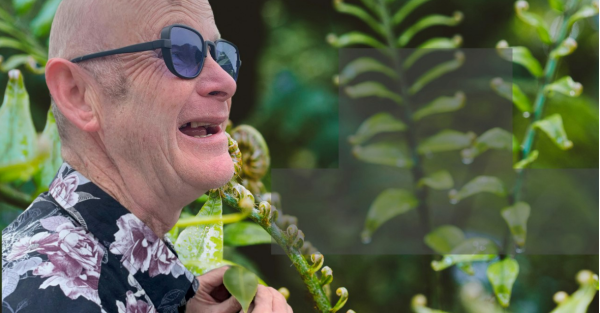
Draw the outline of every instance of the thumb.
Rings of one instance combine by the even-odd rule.
[[[224,266],[212,270],[200,276],[196,276],[200,284],[200,287],[205,288],[208,290],[212,290],[213,288],[217,287],[223,283],[223,277],[225,272],[230,266]]]

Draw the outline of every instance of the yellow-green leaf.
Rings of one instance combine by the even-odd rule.
[[[574,52],[577,47],[577,43],[573,38],[569,37],[568,37],[550,53],[551,58],[556,58],[565,56],[570,54]]]
[[[385,112],[381,112],[372,116],[363,122],[358,129],[355,135],[349,137],[349,142],[354,145],[358,145],[365,142],[374,136],[381,133],[402,131],[406,129],[406,126],[401,120],[397,119],[389,113]]]
[[[513,137],[511,133],[501,128],[496,127],[489,130],[485,132],[476,139],[471,147],[465,149],[461,151],[464,163],[471,163],[474,158],[483,153],[489,149],[506,150],[511,150]]]
[[[453,49],[457,48],[461,46],[463,40],[460,35],[456,35],[451,38],[434,38],[430,39],[417,47],[413,53],[404,61],[403,66],[406,69],[410,68],[416,61],[425,55],[434,52],[439,51],[443,51],[446,49]]]
[[[4,37],[0,37],[0,48],[10,48],[25,51],[26,49],[25,45],[20,42],[19,41],[12,38]]]
[[[410,27],[403,32],[398,39],[397,43],[399,47],[403,47],[412,39],[414,35],[421,31],[430,27],[437,26],[441,25],[452,26],[456,25],[461,22],[463,18],[463,14],[457,10],[452,16],[436,15],[432,15],[422,18]]]
[[[514,283],[515,282],[519,272],[519,266],[517,261],[511,258],[505,258],[505,259],[492,264],[487,268],[487,276],[494,290],[494,292],[499,303],[505,308],[509,306],[512,288]]]
[[[397,76],[396,72],[389,65],[385,65],[378,61],[372,58],[368,57],[361,57],[347,64],[341,72],[339,76],[339,84],[344,85],[348,83],[352,80],[359,75],[364,73],[373,72],[382,73],[392,78],[396,78]]]
[[[223,221],[197,226],[191,226],[184,229],[179,235],[175,244],[176,251],[184,264],[194,275],[201,275],[213,269],[222,265],[223,255]],[[209,199],[203,206],[196,217],[222,217],[222,202],[218,190],[214,190],[210,192]]]
[[[419,180],[418,185],[420,187],[426,185],[433,189],[440,190],[449,189],[453,187],[454,183],[452,177],[448,171],[444,170],[439,171],[431,174]]]
[[[446,254],[451,252],[451,251],[465,240],[465,236],[461,229],[455,226],[451,225],[445,225],[437,228],[432,231],[426,235],[424,239],[426,244],[433,250],[438,253],[442,254]]]
[[[250,271],[240,266],[231,266],[225,273],[223,277],[223,283],[227,289],[241,305],[244,312],[248,312],[249,307],[256,294],[258,287],[258,277]]]
[[[3,103],[0,109],[0,141],[0,166],[3,166],[30,161],[37,155],[37,135],[33,123],[31,115],[29,97],[24,85],[23,76],[19,70],[11,70],[9,73],[9,78],[4,97]]]
[[[267,244],[271,243],[271,237],[268,232],[259,225],[255,223],[251,222],[239,222],[224,226],[224,244],[230,246],[242,246],[262,244]]]
[[[573,97],[577,97],[582,93],[583,87],[580,83],[576,82],[569,76],[565,76],[546,86],[544,90],[549,96],[553,96],[555,92],[557,92],[567,96]]]
[[[357,84],[353,86],[348,86],[343,89],[349,97],[353,98],[376,97],[382,98],[389,99],[399,104],[403,103],[402,102],[402,98],[396,93],[387,89],[387,87],[382,84],[378,82],[368,81]]]
[[[406,157],[399,146],[399,143],[391,142],[380,142],[364,146],[354,146],[352,153],[358,159],[365,162],[402,168],[409,168],[413,165],[411,160]]]
[[[376,48],[386,48],[386,46],[382,43],[373,37],[363,33],[355,31],[353,31],[340,36],[339,37],[333,34],[328,34],[327,39],[328,43],[337,48],[341,48],[353,45],[365,45],[370,46]]]
[[[512,102],[521,112],[525,112],[530,113],[532,110],[532,106],[528,98],[519,87],[519,86],[513,83],[512,84],[507,82],[503,81],[503,79],[498,77],[491,81],[491,86],[494,91],[501,96],[506,99]]]
[[[524,168],[535,161],[537,158],[539,154],[538,150],[533,150],[527,157],[514,164],[513,168],[518,169],[522,169]]]
[[[560,149],[565,150],[572,148],[573,144],[568,138],[563,126],[562,118],[560,114],[554,114],[534,123],[532,127],[542,130]]]
[[[442,131],[424,140],[419,144],[417,149],[420,154],[424,154],[441,152],[448,151],[458,150],[462,149],[471,145],[471,141],[475,139],[476,135],[470,132],[468,133],[463,133],[458,131],[452,130],[442,130]]]
[[[459,201],[476,194],[484,192],[492,193],[498,196],[505,196],[506,192],[503,184],[501,180],[496,177],[490,176],[477,176],[462,187],[460,191],[452,190],[449,193],[449,198],[452,203],[456,203]]]
[[[30,11],[30,10],[35,2],[35,0],[13,0],[12,3],[13,3],[13,7],[18,15],[23,15]]]
[[[405,3],[402,6],[394,15],[392,19],[393,24],[396,25],[400,24],[411,12],[424,3],[431,0],[410,0]]]
[[[538,60],[534,58],[528,48],[520,46],[518,47],[510,47],[506,41],[502,40],[496,45],[496,49],[499,55],[504,59],[523,66],[533,75],[538,78],[544,75],[543,69]]]
[[[28,61],[29,55],[23,54],[17,54],[12,56],[7,59],[7,60],[2,62],[0,67],[0,71],[5,72],[6,72],[10,70],[15,69],[20,66],[27,63]]]
[[[564,12],[565,10],[565,5],[564,0],[550,0],[548,1],[552,9],[553,9],[559,12]]]
[[[383,26],[368,13],[358,6],[350,4],[344,3],[343,0],[334,0],[334,7],[338,12],[343,13],[354,16],[360,19],[368,25],[380,35],[385,36],[385,32]]]
[[[457,51],[454,55],[454,59],[443,63],[439,64],[419,77],[413,84],[409,89],[410,94],[414,94],[421,90],[425,86],[432,81],[440,77],[461,67],[465,60],[464,52]]]
[[[452,97],[444,96],[437,98],[431,102],[421,108],[413,114],[413,119],[418,120],[424,117],[435,114],[441,113],[452,112],[458,110],[464,106],[465,100],[465,96],[463,92],[459,91]]]
[[[503,208],[501,212],[502,216],[506,222],[511,232],[516,243],[521,247],[525,245],[527,232],[527,222],[530,215],[531,210],[529,205],[525,202],[517,202],[511,206]]]
[[[372,235],[380,226],[394,217],[407,212],[417,207],[418,205],[418,201],[411,192],[401,189],[395,189],[391,188],[385,190],[377,196],[377,197],[370,207],[367,216],[365,223],[365,227],[361,235],[364,242],[369,242]]]
[[[568,27],[570,28],[576,22],[582,19],[588,18],[597,15],[599,11],[598,4],[596,0],[593,5],[586,5],[582,7],[574,14],[569,18],[568,23]]]
[[[540,38],[544,43],[548,44],[552,44],[553,42],[551,37],[547,26],[543,19],[539,15],[532,13],[528,12],[529,6],[527,1],[517,1],[515,4],[515,9],[518,17],[524,22],[535,28]]]

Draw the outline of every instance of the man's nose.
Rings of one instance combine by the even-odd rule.
[[[237,86],[236,82],[231,75],[224,70],[212,57],[209,53],[205,59],[203,68],[198,78],[197,87],[197,91],[201,96],[206,97],[214,98],[219,101],[225,101],[233,96],[236,90]]]

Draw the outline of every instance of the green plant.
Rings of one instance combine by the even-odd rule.
[[[361,236],[364,243],[370,242],[374,231],[392,218],[413,210],[418,212],[425,243],[432,250],[442,255],[442,259],[432,261],[431,266],[437,272],[455,265],[467,274],[474,274],[472,262],[491,262],[487,269],[487,277],[492,286],[498,302],[503,307],[509,307],[512,287],[519,273],[519,265],[510,249],[512,241],[519,250],[525,247],[528,219],[532,208],[521,197],[525,168],[534,161],[540,153],[532,148],[537,129],[541,130],[549,136],[560,149],[569,149],[573,144],[566,136],[560,115],[543,116],[543,107],[547,97],[557,93],[572,97],[580,95],[583,87],[568,76],[555,80],[554,76],[559,58],[569,54],[576,48],[575,40],[567,37],[571,26],[579,20],[598,14],[598,4],[579,6],[578,0],[565,3],[561,0],[550,1],[552,8],[564,14],[558,33],[551,35],[542,18],[527,11],[528,3],[519,0],[515,5],[519,18],[536,29],[543,42],[550,45],[551,51],[544,69],[525,47],[514,47],[510,49],[504,40],[497,47],[500,56],[524,67],[540,81],[534,106],[530,104],[526,94],[515,84],[507,84],[498,77],[491,81],[492,88],[502,96],[512,101],[527,117],[532,111],[534,115],[521,147],[510,132],[500,128],[493,128],[479,135],[446,129],[428,138],[420,139],[416,134],[422,119],[433,114],[453,112],[463,107],[466,96],[459,90],[454,97],[442,96],[426,104],[415,104],[415,96],[426,85],[461,66],[465,56],[459,51],[455,51],[455,59],[439,64],[412,81],[408,82],[406,71],[424,55],[435,51],[427,48],[456,49],[461,41],[460,37],[430,39],[402,58],[396,49],[406,47],[415,34],[425,28],[438,25],[456,25],[463,16],[457,12],[451,17],[435,15],[424,17],[398,35],[395,30],[407,15],[428,0],[410,0],[396,10],[394,1],[362,1],[365,8],[337,0],[333,4],[338,12],[355,16],[367,24],[374,32],[374,36],[354,31],[338,36],[332,34],[327,37],[328,42],[338,48],[363,45],[378,49],[386,58],[386,63],[373,58],[363,57],[350,61],[334,79],[352,99],[379,97],[403,108],[403,115],[399,118],[387,112],[377,113],[363,122],[354,135],[347,138],[353,146],[352,152],[357,159],[369,163],[410,169],[413,184],[409,189],[389,188],[380,193],[370,206]],[[499,247],[491,240],[483,237],[467,238],[463,230],[453,225],[441,225],[433,228],[427,203],[429,190],[452,189],[455,183],[447,169],[427,174],[423,155],[460,149],[463,163],[469,164],[488,149],[511,150],[518,156],[514,165],[517,175],[515,186],[509,190],[500,178],[486,175],[477,176],[460,188],[449,190],[449,201],[454,204],[482,192],[495,194],[509,202],[500,214],[507,224],[503,248]],[[392,89],[377,81],[365,81],[348,85],[363,73],[376,73],[393,83]],[[405,133],[405,145],[389,141],[382,141],[364,145],[385,133]],[[412,307],[415,312],[439,312],[426,307],[425,296],[414,297]]]

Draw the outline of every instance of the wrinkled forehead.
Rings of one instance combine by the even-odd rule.
[[[125,1],[119,1],[120,5],[112,7],[112,13],[120,17],[122,34],[121,40],[124,40],[130,43],[152,41],[160,38],[160,32],[166,26],[174,24],[183,24],[191,27],[197,30],[207,40],[215,40],[221,37],[216,25],[212,10],[207,0],[129,0]]]

